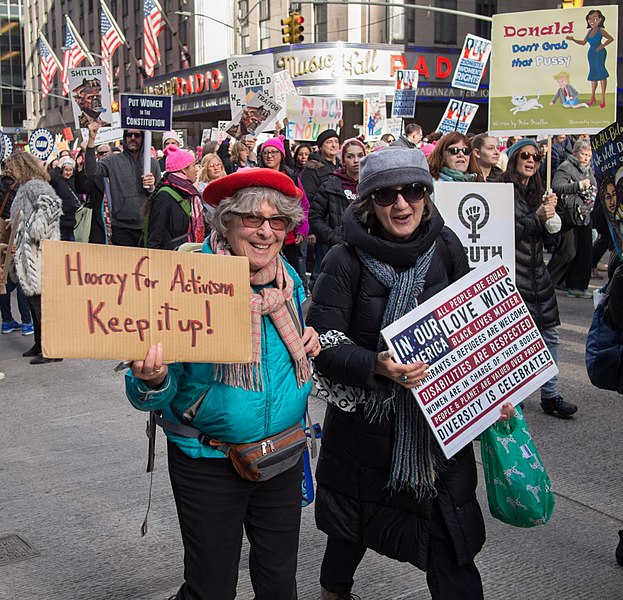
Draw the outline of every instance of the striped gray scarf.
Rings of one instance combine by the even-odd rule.
[[[387,485],[394,490],[406,489],[413,491],[419,499],[437,494],[434,487],[435,473],[441,465],[441,456],[431,449],[432,434],[425,418],[420,411],[411,392],[399,384],[392,382],[389,386],[380,390],[370,390],[366,391],[365,412],[373,423],[389,418],[390,413],[395,413],[395,435],[390,479]],[[425,280],[435,248],[434,242],[429,250],[419,258],[414,266],[404,272],[398,273],[391,266],[378,260],[358,248],[357,253],[363,264],[383,286],[391,291],[382,322],[382,328],[386,327],[415,308],[418,304],[417,298],[422,293]],[[377,351],[387,349],[383,337],[379,335]]]

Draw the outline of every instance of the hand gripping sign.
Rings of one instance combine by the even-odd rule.
[[[499,418],[502,405],[507,402],[516,405],[556,374],[558,369],[516,287],[507,267],[496,257],[470,273],[383,330],[382,334],[389,347],[394,350],[396,360],[402,364],[424,362],[430,366],[429,374],[419,387],[412,390],[418,404],[446,457],[450,458]]]

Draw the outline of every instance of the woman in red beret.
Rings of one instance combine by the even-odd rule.
[[[152,346],[143,361],[134,361],[126,380],[126,392],[132,404],[141,411],[161,411],[161,422],[168,439],[169,472],[178,513],[184,548],[184,583],[174,597],[178,600],[212,599],[231,600],[235,599],[243,528],[250,543],[249,569],[256,600],[296,600],[296,574],[301,505],[302,454],[296,452],[284,460],[276,452],[272,477],[252,482],[238,474],[228,456],[209,443],[211,439],[230,444],[258,443],[272,449],[284,431],[294,428],[299,432],[311,390],[309,360],[321,351],[315,329],[304,327],[301,307],[306,295],[296,271],[279,256],[287,232],[295,228],[303,217],[299,191],[287,175],[268,169],[248,169],[211,182],[203,192],[203,200],[215,209],[210,215],[212,232],[202,249],[203,253],[242,256],[249,260],[253,349],[251,362],[239,364],[180,363],[164,365],[162,345]]]

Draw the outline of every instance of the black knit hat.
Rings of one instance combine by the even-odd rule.
[[[331,129],[327,129],[320,134],[317,139],[316,143],[319,149],[320,149],[323,144],[328,140],[332,138],[337,138],[339,142],[339,136],[335,130]]]

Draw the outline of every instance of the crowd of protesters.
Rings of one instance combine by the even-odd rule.
[[[41,242],[46,239],[75,240],[76,213],[83,204],[93,209],[89,243],[176,250],[188,243],[201,246],[203,252],[246,255],[250,262],[250,282],[255,300],[254,335],[265,327],[273,339],[270,348],[254,348],[254,362],[279,367],[277,379],[286,378],[292,394],[272,383],[264,393],[252,373],[247,381],[243,364],[229,369],[230,380],[212,365],[163,365],[161,346],[151,348],[144,361],[134,361],[127,379],[128,396],[137,408],[177,414],[172,406],[204,413],[197,425],[206,436],[223,437],[223,425],[205,412],[215,390],[241,388],[230,396],[237,402],[248,397],[268,414],[281,415],[280,425],[263,430],[229,407],[223,416],[231,420],[228,442],[249,443],[301,419],[309,387],[306,357],[317,356],[316,369],[336,386],[355,386],[366,391],[348,407],[329,403],[318,473],[317,525],[329,535],[321,572],[322,600],[351,599],[356,569],[368,548],[424,569],[433,599],[482,599],[482,583],[473,559],[485,541],[484,525],[475,493],[476,473],[471,444],[451,461],[440,461],[409,393],[426,375],[427,364],[398,365],[386,351],[379,330],[469,271],[464,250],[435,207],[434,182],[504,182],[514,185],[516,285],[554,360],[558,363],[560,322],[556,288],[572,298],[590,299],[589,280],[602,278],[599,261],[611,247],[605,213],[616,211],[617,181],[605,181],[598,191],[592,170],[590,140],[556,135],[551,151],[552,183],[546,187],[544,166],[548,145],[529,138],[511,137],[504,144],[491,134],[433,133],[425,136],[421,126],[411,122],[399,138],[387,133],[373,145],[358,136],[341,141],[337,130],[324,130],[314,142],[293,143],[277,130],[260,143],[253,135],[210,142],[196,149],[184,148],[176,131],[163,134],[161,155],[154,151],[148,173],[143,170],[143,131],[125,129],[120,146],[95,145],[99,125],[93,123],[83,147],[43,164],[28,153],[15,153],[4,161],[0,185],[3,219],[21,212],[15,240],[13,276],[0,300],[3,333],[34,334],[34,346],[24,353],[33,365],[62,360],[41,355]],[[254,509],[248,504],[236,523],[201,524],[191,506],[195,499],[218,488],[219,477],[230,486],[228,504],[243,491],[248,502],[268,502],[255,513],[281,505],[277,483],[260,483],[257,490],[278,495],[269,501],[215,465],[222,453],[201,451],[167,432],[172,480],[184,539],[186,579],[176,599],[200,597],[201,589],[218,589],[221,597],[233,597],[238,566],[235,549],[206,571],[205,544],[238,545],[241,526]],[[284,551],[270,560],[252,553],[253,568],[267,570],[267,580],[252,571],[251,577],[258,598],[295,599],[296,545],[300,512],[294,498],[297,482],[291,473],[281,479],[288,490],[288,532],[270,537],[270,543]],[[541,387],[541,408],[546,414],[567,420],[579,409],[561,397],[556,376]],[[307,329],[303,329],[301,303],[311,295]],[[13,319],[11,293],[15,291],[22,323]],[[190,487],[194,472],[211,479]],[[604,207],[590,211],[599,192]],[[513,409],[506,405],[501,418],[508,419]],[[263,544],[259,531],[251,546]]]

